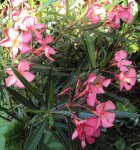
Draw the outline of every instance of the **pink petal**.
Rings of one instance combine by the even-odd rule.
[[[23,72],[22,74],[26,79],[29,83],[30,82],[35,78],[35,75],[29,72]]]
[[[111,82],[111,79],[105,79],[102,85],[105,87],[108,87]]]
[[[101,94],[105,93],[105,92],[102,86],[100,86],[100,85],[95,88],[99,90],[96,91],[97,94]]]
[[[134,86],[136,82],[136,78],[131,78],[130,81],[130,85],[133,86]]]
[[[22,89],[23,87],[24,89],[24,86],[19,79],[17,79],[14,85],[15,86]]]
[[[12,39],[12,41],[17,39],[19,35],[19,32],[11,28],[8,30],[8,35],[10,39],[11,41]]]
[[[84,149],[86,147],[86,143],[85,140],[83,141],[81,141],[82,148]]]
[[[109,123],[113,123],[115,120],[115,113],[110,112],[106,112],[104,115],[105,118],[106,116],[106,118]]]
[[[126,66],[121,66],[120,69],[120,71],[124,71],[122,72],[128,71],[128,70]]]
[[[6,73],[10,75],[14,75],[14,73],[11,68],[7,69],[6,68]]]
[[[124,82],[120,82],[120,91],[122,91],[124,84]]]
[[[21,2],[22,4],[23,0],[14,0],[13,3],[12,3],[14,7],[16,7],[20,5]]]
[[[78,133],[77,130],[75,130],[72,135],[72,140],[73,140],[78,137]]]
[[[112,101],[108,100],[109,101],[105,102],[104,106],[104,110],[112,110],[116,109],[116,107]]]
[[[21,54],[24,54],[30,52],[31,50],[30,46],[24,43],[20,43],[19,46],[19,47]]]
[[[109,128],[113,126],[113,124],[109,122],[108,122],[106,117],[103,117],[102,120],[102,126],[106,128]]]
[[[8,87],[14,84],[15,83],[17,79],[15,75],[11,76],[10,76],[5,79],[6,86]]]
[[[55,40],[51,37],[53,36],[47,35],[45,39],[46,44],[53,42]]]
[[[94,137],[99,137],[101,133],[101,129],[99,128],[97,129],[96,129],[94,133]]]
[[[32,34],[29,32],[23,32],[25,33],[21,34],[20,39],[21,37],[21,42],[25,43],[29,43],[30,42],[32,38]]]
[[[45,55],[50,61],[54,61],[54,59],[49,55],[54,55],[56,53],[55,50],[48,46],[47,47],[46,45],[45,49],[44,53],[45,51]]]
[[[94,93],[90,93],[89,92],[88,97],[86,100],[88,105],[90,106],[94,106],[96,101],[96,94]]]
[[[92,126],[94,128],[92,129],[97,129],[100,125],[100,124],[97,118],[95,117],[91,117],[87,119],[86,125]]]
[[[87,82],[89,83],[93,83],[96,79],[97,76],[95,74],[91,73],[88,78]]]
[[[127,66],[128,66],[132,64],[132,62],[127,60],[123,60],[121,61],[122,65]]]
[[[97,113],[101,114],[104,110],[104,108],[105,102],[100,104],[96,107],[96,109]]]
[[[124,86],[127,91],[131,90],[132,86],[127,84],[128,83],[124,82]]]
[[[13,59],[15,59],[15,57],[18,53],[18,47],[13,47],[10,52],[10,57]]]
[[[18,71],[24,72],[25,71],[29,71],[29,64],[26,60],[22,60],[22,62],[21,60],[18,66]]]
[[[131,78],[131,77],[135,77],[136,79],[136,70],[133,68],[129,69],[129,70],[127,74],[127,76]]]
[[[119,50],[115,55],[115,60],[118,61],[119,61],[126,58],[128,54],[127,53],[125,50]]]
[[[95,142],[95,138],[88,136],[87,135],[86,139],[89,144],[93,144]]]
[[[35,27],[35,29],[46,29],[48,27],[44,24],[36,24]]]
[[[0,41],[0,45],[4,47],[12,47],[13,45],[12,41],[8,38],[6,38]]]

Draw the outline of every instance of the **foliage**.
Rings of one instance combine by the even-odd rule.
[[[0,127],[1,139],[0,137],[1,150],[42,150],[53,150],[57,148],[61,150],[77,150],[82,149],[79,138],[72,140],[72,134],[78,127],[75,120],[87,120],[98,115],[95,111],[97,107],[88,104],[87,97],[89,93],[83,94],[88,86],[86,82],[91,79],[90,75],[96,74],[96,79],[89,85],[94,87],[102,76],[105,79],[111,79],[111,85],[104,87],[104,93],[96,94],[98,100],[103,104],[109,100],[116,106],[116,109],[109,109],[109,112],[115,114],[116,117],[113,127],[109,129],[101,127],[102,133],[93,145],[87,144],[86,149],[101,149],[106,150],[110,149],[125,150],[134,150],[140,147],[139,140],[139,128],[140,124],[139,119],[140,115],[139,90],[139,72],[137,76],[137,81],[134,87],[129,92],[124,88],[120,90],[120,80],[115,77],[121,73],[121,67],[114,67],[115,55],[120,50],[126,50],[128,55],[125,60],[131,60],[132,64],[126,66],[127,69],[135,68],[138,73],[139,69],[139,47],[140,41],[139,2],[137,2],[138,6],[134,15],[133,23],[129,24],[122,19],[120,23],[120,28],[110,27],[108,21],[103,17],[96,25],[87,14],[89,8],[93,2],[89,0],[85,1],[65,0],[66,1],[46,0],[27,0],[31,7],[30,9],[28,5],[22,3],[17,6],[16,11],[26,6],[30,11],[32,16],[37,16],[39,23],[43,26],[39,26],[31,32],[33,40],[23,44],[30,44],[31,50],[23,54],[20,52],[12,57],[9,48],[0,46],[0,96],[1,100],[0,107],[1,112],[0,117]],[[13,27],[15,22],[12,20],[11,12],[16,9],[8,1],[0,2],[0,8],[1,12],[0,17],[1,22],[0,33],[0,40],[4,39],[7,34],[5,30]],[[5,79],[9,77],[7,71],[9,67],[12,71],[16,80],[21,82],[22,88],[18,86],[7,86]],[[105,5],[103,1],[100,3],[107,12],[111,12],[111,9],[117,5],[123,5],[128,6],[128,0],[121,0],[119,1],[112,1],[110,5]],[[21,73],[19,67],[22,60],[26,60],[27,64],[30,69],[25,70]],[[35,76],[30,82],[28,77],[23,75],[27,72]],[[49,53],[44,50],[39,50],[40,46],[47,46]],[[49,34],[50,42],[43,44],[44,40]],[[20,29],[21,33],[25,32]]]

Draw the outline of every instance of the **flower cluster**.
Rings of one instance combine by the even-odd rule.
[[[136,70],[131,66],[132,62],[127,60],[127,56],[128,56],[127,52],[124,50],[119,50],[115,55],[115,65],[119,68],[120,72],[118,75],[118,76],[120,83],[120,90],[124,89],[123,88],[123,87],[128,91],[135,85],[136,81]]]
[[[30,5],[24,2],[24,0],[9,0],[10,6],[11,7],[13,7],[12,10],[11,16],[10,16],[13,21],[13,23],[11,27],[4,31],[6,37],[2,40],[0,42],[0,46],[2,46],[10,49],[10,57],[12,61],[17,60],[19,61],[18,69],[17,69],[30,83],[35,77],[35,75],[25,71],[29,71],[29,63],[26,61],[31,59],[29,58],[34,55],[41,56],[44,54],[50,61],[54,61],[54,60],[51,55],[53,55],[56,53],[54,49],[49,46],[49,43],[53,42],[53,39],[51,35],[47,35],[46,32],[47,27],[45,24],[39,23],[38,19],[33,9],[31,9]],[[10,86],[13,85],[22,88],[24,87],[11,70],[9,68],[5,71],[10,75],[6,80],[6,86]],[[26,57],[26,60],[22,60],[22,55],[27,54],[28,52],[28,57]],[[18,6],[22,5],[22,9]]]
[[[78,119],[80,118],[75,117],[74,122],[76,126],[76,128],[72,136],[72,140],[76,138],[78,138],[81,142],[82,148],[85,148],[86,144],[86,140],[89,144],[93,144],[94,143],[96,138],[100,136],[101,132],[101,127],[108,128],[112,127],[115,120],[115,114],[114,112],[110,112],[110,110],[114,110],[116,108],[114,104],[109,100],[107,102],[99,103],[101,104],[97,105],[95,111],[93,111],[96,116],[97,117],[91,117],[84,120]]]
[[[105,21],[104,25],[109,26],[111,28],[120,28],[120,24],[122,20],[123,21],[128,24],[131,24],[134,18],[133,15],[133,10],[132,3],[136,3],[135,2],[134,0],[130,2],[129,3],[127,7],[125,6],[121,6],[116,4],[112,9],[106,10],[104,7],[104,6],[112,4],[112,1],[108,0],[104,1],[100,0],[101,1],[94,1],[94,3],[93,4],[89,6],[87,13],[87,16],[92,23],[95,24],[99,23],[101,21]]]
[[[106,94],[105,88],[107,88],[113,80],[114,79],[108,79],[102,76],[91,73],[85,82],[81,83],[80,78],[77,82],[75,95],[72,99],[68,100],[67,107],[68,105],[69,109],[72,107],[81,107],[87,110],[88,111],[92,112],[93,116],[83,119],[79,118],[76,114],[72,116],[73,121],[76,127],[76,128],[72,136],[72,139],[78,138],[81,142],[82,147],[85,148],[86,144],[86,142],[90,144],[92,144],[95,142],[96,138],[100,136],[101,134],[101,129],[104,128],[109,128],[113,126],[114,125],[115,117],[115,112],[112,111],[116,109],[116,108],[115,104],[110,100],[104,101],[106,102],[101,102],[98,98],[99,93],[100,94]],[[119,73],[115,73],[115,77],[120,80],[120,90],[122,90],[123,86],[127,89],[125,90],[130,90],[134,85],[136,81],[136,71],[132,66],[132,62],[128,60],[127,59],[128,53],[124,50],[120,50],[116,52],[115,57],[113,61],[113,66],[115,66],[119,69]],[[71,90],[69,86],[68,88],[67,88],[63,91],[58,95],[61,96]]]

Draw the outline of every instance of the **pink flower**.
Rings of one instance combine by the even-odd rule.
[[[7,35],[7,37],[1,41],[0,40],[0,45],[4,47],[11,47],[10,56],[13,60],[14,59],[18,52],[18,50],[19,48],[22,54],[26,53],[30,51],[30,48],[28,44],[30,42],[31,38],[32,38],[30,33],[26,32],[22,34],[19,35],[19,32],[13,29],[9,29]]]
[[[88,94],[87,99],[87,101],[86,99],[88,105],[90,106],[94,106],[96,102],[97,104],[98,102],[97,98],[96,100],[96,95],[99,94],[104,94],[105,92],[103,88],[104,87],[108,87],[111,81],[111,79],[105,79],[105,78],[101,76],[97,77],[96,75],[92,73],[89,77],[85,84],[87,84],[85,92],[86,93]],[[97,78],[97,82],[96,80]],[[95,85],[94,83],[95,81]]]
[[[28,82],[31,82],[35,77],[35,75],[29,72],[29,68],[30,70],[29,64],[26,60],[22,60],[19,64],[17,70]],[[9,75],[5,80],[7,88],[8,87],[12,85],[13,85],[19,88],[24,88],[24,86],[21,82],[16,76],[13,71],[9,68],[9,69],[6,70],[7,74],[9,74]]]
[[[127,60],[126,59],[126,58],[128,55],[126,51],[124,50],[119,50],[115,55],[115,60],[117,63],[117,67],[120,68],[121,71],[128,71],[127,67],[125,66],[128,66],[132,64],[132,62]]]
[[[106,16],[106,10],[99,4],[94,4],[90,6],[87,12],[87,16],[92,23],[95,24],[99,23],[99,21],[103,20]]]
[[[8,0],[10,4],[11,3],[14,7],[18,7],[24,0]]]
[[[136,77],[137,75],[136,74],[136,70],[133,68],[132,68],[127,71],[129,72],[122,72],[119,74],[120,86],[120,92],[124,86],[127,91],[128,91],[135,85],[136,81]]]
[[[22,21],[22,23],[20,25],[20,29],[24,31],[27,31],[32,33],[33,31],[36,35],[36,36],[40,33],[41,34],[42,32],[43,34],[46,29],[47,28],[45,24],[38,24],[38,18],[35,16],[26,16]],[[41,31],[38,31],[39,30]]]
[[[86,144],[86,140],[89,144],[93,144],[95,141],[95,137],[99,137],[100,135],[100,127],[99,129],[100,124],[97,118],[96,117],[93,117],[89,118],[85,120],[79,120],[81,121],[75,120],[76,128],[72,136],[72,140],[78,137],[78,138],[81,142],[82,148],[85,148]]]
[[[119,7],[115,10],[112,11],[108,16],[108,23],[110,27],[115,28],[120,28],[120,20],[122,20],[128,24],[132,24],[130,23],[132,22],[134,17],[133,17],[131,8],[129,7],[119,6],[121,7]]]
[[[22,23],[24,18],[28,16],[28,11],[25,9],[24,9],[21,11],[17,10],[19,11],[13,11],[12,13],[12,17],[15,23],[14,25],[14,29],[17,30],[21,27],[23,26]]]
[[[95,114],[99,116],[99,120],[101,121],[101,125],[106,128],[108,128],[112,127],[115,120],[115,113],[111,112],[108,111],[116,109],[115,105],[111,102],[113,101],[108,100],[107,102],[104,102],[100,104],[96,107],[96,111]]]
[[[54,61],[54,59],[50,56],[53,55],[57,52],[49,46],[47,44],[51,43],[52,41],[53,43],[53,38],[49,35],[47,35],[45,39],[43,39],[41,34],[39,33],[38,32],[37,39],[37,40],[42,46],[34,51],[33,53],[36,54],[40,55],[43,50],[45,54],[45,55],[50,61]]]

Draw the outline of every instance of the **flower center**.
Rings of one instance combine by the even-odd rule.
[[[125,82],[130,83],[130,78],[124,77],[123,80]]]

